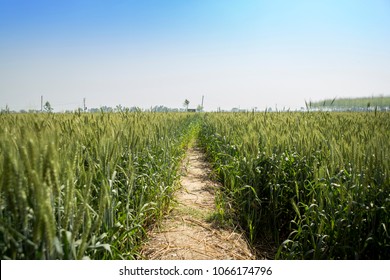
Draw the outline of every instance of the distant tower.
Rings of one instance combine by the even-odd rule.
[[[86,98],[83,98],[83,110],[85,113],[87,108],[86,107]]]

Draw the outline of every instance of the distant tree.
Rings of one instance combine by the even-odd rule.
[[[185,108],[186,106],[186,111],[188,111],[188,108],[190,101],[187,99],[186,98],[183,104]]]
[[[199,112],[203,112],[203,107],[200,105],[197,106],[197,111]]]
[[[142,109],[140,107],[134,106],[128,109],[130,110],[127,111],[132,112],[142,112]]]
[[[6,105],[5,109],[1,109],[1,113],[10,113],[10,109],[8,105]]]
[[[99,108],[91,108],[90,107],[89,112],[93,113],[97,113],[101,111],[100,110]]]
[[[118,112],[123,112],[124,111],[124,107],[120,104],[118,106],[117,104],[115,111]]]
[[[100,111],[103,112],[114,112],[114,109],[111,107],[106,106],[102,106],[101,108],[100,106]]]
[[[45,111],[50,113],[51,112],[53,111],[53,107],[52,109],[51,105],[49,101],[45,101],[47,102],[44,104],[44,109]]]

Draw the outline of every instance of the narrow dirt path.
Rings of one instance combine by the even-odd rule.
[[[182,186],[176,195],[177,204],[162,222],[159,226],[155,227],[149,234],[149,239],[141,251],[142,256],[146,259],[163,260],[195,260],[216,259],[225,260],[232,259],[236,260],[249,259],[255,259],[243,235],[236,231],[220,228],[211,222],[210,218],[215,212],[215,190],[220,187],[219,184],[209,179],[211,172],[209,164],[205,161],[205,156],[199,148],[194,147],[189,149],[186,161],[186,170],[185,174],[181,179]]]

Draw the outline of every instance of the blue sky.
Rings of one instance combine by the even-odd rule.
[[[58,111],[75,108],[82,105],[82,99],[86,98],[88,107],[115,106],[119,104],[147,108],[157,105],[172,107],[182,107],[184,99],[188,99],[191,107],[196,107],[205,95],[205,110],[228,109],[234,107],[247,108],[283,107],[294,109],[303,106],[305,100],[320,100],[326,98],[380,95],[390,95],[390,0],[350,1],[343,0],[316,1],[192,0],[182,1],[130,0],[92,1],[60,0],[54,1],[0,0],[0,108],[7,106],[14,110],[27,109],[39,109],[41,94]]]

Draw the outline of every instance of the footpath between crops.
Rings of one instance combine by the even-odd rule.
[[[232,229],[220,227],[212,218],[215,213],[215,192],[221,186],[215,181],[210,179],[211,169],[207,161],[203,152],[196,146],[189,148],[183,167],[183,175],[181,178],[181,187],[175,195],[175,203],[173,208],[160,224],[155,226],[148,234],[148,240],[142,249],[141,254],[144,259],[159,260],[205,260],[209,259],[222,260],[245,260],[256,259],[242,232],[237,229]]]

